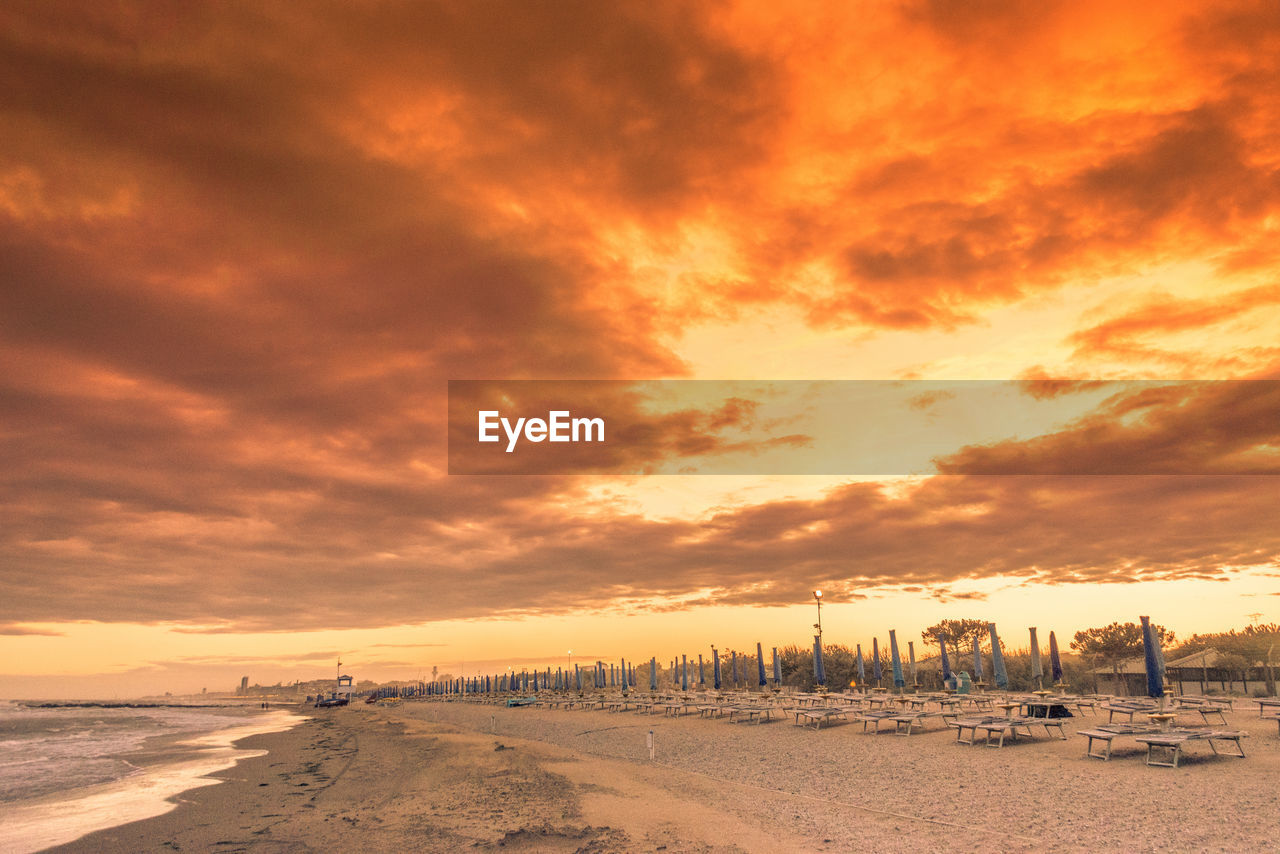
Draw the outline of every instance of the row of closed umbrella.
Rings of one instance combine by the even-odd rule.
[[[540,676],[538,672],[460,680],[455,689],[464,692],[504,690],[551,688],[584,690],[583,668],[576,665],[570,681],[570,674],[557,669],[554,680],[549,668]],[[1158,636],[1145,615],[1141,619],[1149,697],[1163,697],[1164,664]],[[616,670],[609,664],[606,678],[604,662],[596,662],[591,671],[591,680],[596,687],[610,685],[635,686],[634,664],[629,667],[624,658]],[[989,623],[994,683],[998,689],[1008,689],[1009,680],[995,623]],[[894,687],[901,688],[906,684],[895,630],[889,630],[890,660]],[[1042,686],[1044,676],[1036,627],[1030,627],[1031,675]],[[1049,637],[1050,676],[1054,684],[1060,683],[1064,677],[1056,635],[1051,631]],[[826,678],[821,637],[815,634],[813,646],[814,682],[825,686]],[[686,655],[677,662],[672,660],[671,672],[678,675],[682,690],[688,690],[690,683],[690,663]],[[946,635],[938,635],[943,681],[953,678]],[[878,683],[883,677],[877,637],[872,640],[872,677]],[[761,688],[768,683],[761,643],[757,643],[756,680]],[[739,677],[739,655],[735,651],[730,655],[734,682],[745,682],[747,656],[741,656],[743,671]],[[713,684],[717,690],[723,686],[720,654],[712,646]],[[975,638],[972,650],[975,679],[982,681],[984,673],[980,646]],[[866,685],[866,669],[860,643],[856,648],[856,664],[859,682]],[[772,650],[772,675],[775,685],[781,684],[781,663],[775,646]],[[658,666],[654,656],[649,666],[650,690],[658,690]],[[913,644],[908,643],[912,682],[916,682],[916,664]],[[699,653],[697,667],[698,683],[705,686],[704,661]]]

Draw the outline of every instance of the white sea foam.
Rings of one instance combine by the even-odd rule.
[[[232,748],[232,742],[251,735],[288,729],[302,719],[279,710],[246,718],[195,710],[161,709],[133,710],[34,709],[21,712],[5,709],[0,724],[6,731],[8,747],[0,747],[0,781],[10,796],[0,800],[0,853],[22,854],[69,842],[93,831],[159,815],[174,809],[180,792],[221,782],[207,776],[263,752]],[[121,755],[138,749],[148,737],[178,733],[173,758],[136,766]]]

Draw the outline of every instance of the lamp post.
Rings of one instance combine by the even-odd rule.
[[[820,641],[822,636],[821,617],[822,590],[813,590],[813,596],[817,604],[817,622],[815,625]]]

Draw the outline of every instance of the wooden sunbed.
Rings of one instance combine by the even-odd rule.
[[[986,737],[985,742],[988,746],[1003,747],[1006,735],[1016,742],[1019,733],[1025,734],[1028,738],[1032,737],[1031,726],[1036,725],[1043,727],[1047,738],[1051,729],[1056,729],[1060,740],[1066,740],[1064,728],[1064,719],[1022,717],[1018,716],[993,720],[975,727],[975,738],[978,731],[984,732]],[[999,738],[995,745],[991,745],[991,737],[998,734]]]
[[[811,722],[816,730],[824,723],[838,719],[847,721],[847,714],[854,709],[844,707],[799,707],[792,709],[796,725],[807,725]]]
[[[1113,722],[1117,714],[1127,715],[1127,721],[1132,722],[1134,715],[1140,713],[1145,714],[1157,711],[1158,707],[1152,704],[1117,701],[1106,703],[1101,708],[1109,712],[1108,723]]]
[[[1088,738],[1086,755],[1108,761],[1111,755],[1112,743],[1117,736],[1135,736],[1159,733],[1158,727],[1152,724],[1140,724],[1123,723],[1119,724],[1101,724],[1096,729],[1078,730],[1076,734]],[[1100,742],[1103,747],[1103,752],[1099,753],[1094,752],[1092,747],[1095,741]]]
[[[770,705],[742,705],[731,707],[728,712],[728,718],[730,723],[740,722],[744,721],[758,723],[772,719],[773,712],[778,708]]]
[[[947,720],[948,715],[944,713],[943,717],[948,726],[956,729],[956,742],[962,744],[973,745],[976,741],[976,735],[978,727],[991,722],[1007,720],[1005,716],[956,717],[951,720]],[[967,730],[969,734],[968,740],[963,736]]]
[[[1241,742],[1242,738],[1247,737],[1247,732],[1234,730],[1178,730],[1157,734],[1138,736],[1136,740],[1147,745],[1147,753],[1146,762],[1147,766],[1177,767],[1183,745],[1190,741],[1207,741],[1215,755],[1219,754],[1241,758],[1245,757]],[[1233,742],[1237,751],[1223,754],[1217,747],[1217,742]],[[1167,761],[1158,761],[1156,751],[1167,752]]]

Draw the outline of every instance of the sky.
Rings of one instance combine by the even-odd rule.
[[[1146,615],[1182,636],[1280,620],[1279,396],[1268,382],[1181,386],[1171,381],[1280,379],[1280,12],[1273,3],[990,2],[861,4],[492,2],[2,4],[0,15],[0,533],[0,675],[5,696],[121,696],[328,677],[340,659],[361,680],[485,673],[516,667],[810,643],[819,588],[828,643],[914,638],[940,618],[992,619],[1010,645]],[[637,414],[633,381],[1010,380],[1033,403],[1076,396],[1084,409],[1040,431],[980,437],[942,427],[932,471],[680,474],[689,459],[803,447],[813,436],[745,401],[681,405],[645,421],[617,451],[632,468],[475,475],[450,474],[449,381],[613,380],[591,403]],[[1162,381],[1101,399],[1086,394],[1100,380]],[[872,410],[862,420],[890,436],[897,429]]]

